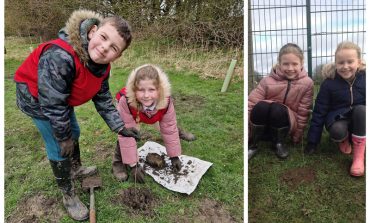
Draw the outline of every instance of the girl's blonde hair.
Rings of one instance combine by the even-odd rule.
[[[140,103],[136,99],[135,93],[138,89],[138,85],[141,80],[153,80],[153,85],[157,88],[159,95],[158,102],[156,108],[158,109],[162,109],[166,107],[168,103],[168,99],[167,98],[171,96],[171,86],[167,76],[158,66],[150,64],[145,64],[133,70],[129,76],[127,81],[126,88],[126,95],[128,99],[128,103],[135,108],[140,108]]]
[[[361,48],[356,44],[352,42],[348,41],[344,41],[339,44],[338,45],[335,52],[335,60],[336,62],[336,57],[338,52],[345,49],[352,49],[356,51],[357,56],[360,61],[360,65],[358,69],[361,70],[365,70],[366,68],[366,64],[364,60],[362,60],[361,53]],[[322,76],[325,78],[329,78],[333,79],[335,76],[335,61],[334,63],[330,63],[323,66],[322,72]]]
[[[296,44],[292,43],[289,43],[285,45],[280,49],[278,56],[278,62],[280,65],[281,59],[281,57],[286,54],[290,54],[290,53],[295,55],[300,59],[302,64],[303,64],[304,60],[304,54],[302,49]]]
[[[336,59],[337,53],[342,50],[347,49],[352,49],[356,50],[357,55],[358,59],[361,59],[361,48],[356,44],[352,42],[348,41],[346,41],[339,43],[335,52],[335,61]]]
[[[139,82],[143,80],[152,80],[154,85],[158,90],[159,88],[159,74],[157,70],[153,66],[147,65],[148,66],[144,66],[138,69],[135,76],[133,86],[133,90],[136,92],[138,89]]]

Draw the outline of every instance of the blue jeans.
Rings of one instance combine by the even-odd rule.
[[[52,127],[49,121],[50,120],[45,120],[33,118],[32,119],[41,134],[45,144],[48,159],[50,160],[57,161],[61,161],[66,159],[67,158],[61,156],[60,153],[61,149],[57,140],[54,136]],[[72,130],[72,138],[77,141],[80,135],[80,128],[77,121],[76,116],[74,112],[72,112],[70,116],[71,132]]]

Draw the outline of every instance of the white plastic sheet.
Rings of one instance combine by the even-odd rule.
[[[138,150],[139,158],[139,162],[144,168],[145,172],[153,178],[157,182],[163,186],[168,189],[176,192],[185,193],[189,195],[194,191],[202,177],[208,169],[213,163],[208,162],[194,157],[183,155],[179,156],[182,163],[182,169],[177,173],[173,173],[171,162],[168,156],[167,156],[165,147],[155,142],[149,141],[142,146]],[[148,153],[156,153],[160,155],[165,155],[166,168],[161,169],[156,169],[152,167],[145,163],[146,157]]]

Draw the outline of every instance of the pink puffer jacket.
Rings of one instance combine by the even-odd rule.
[[[294,143],[299,143],[302,139],[304,128],[306,127],[312,106],[313,100],[313,82],[311,78],[309,78],[307,72],[303,69],[296,77],[291,80],[286,79],[284,74],[280,71],[279,66],[275,66],[272,70],[269,76],[262,79],[256,88],[252,91],[248,97],[248,115],[250,115],[251,110],[258,102],[262,101],[271,102],[269,103],[275,102],[283,104],[284,98],[286,97],[284,105],[288,108],[290,123],[290,134]],[[288,85],[290,85],[288,92],[287,93]]]
[[[160,131],[168,157],[173,157],[181,155],[181,147],[178,129],[177,126],[176,114],[173,102],[173,100],[168,100],[171,94],[170,90],[171,86],[166,74],[156,66],[152,65],[158,72],[160,81],[159,92],[159,99],[156,105],[156,110],[164,109],[167,108],[167,111],[159,121],[159,125]],[[135,76],[138,70],[145,65],[143,65],[134,70],[129,76],[126,87],[127,92],[126,95],[121,97],[117,105],[117,109],[124,123],[126,128],[138,127],[138,124],[130,111],[129,106],[138,109],[139,102],[136,99],[134,89],[134,84]],[[118,134],[118,137],[123,164],[127,164],[132,165],[138,162],[137,144],[134,138],[130,137],[125,137]]]

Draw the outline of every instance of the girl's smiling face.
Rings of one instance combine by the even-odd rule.
[[[158,89],[155,85],[153,80],[147,79],[143,79],[145,80],[140,80],[137,86],[137,88],[135,92],[136,99],[144,106],[147,107],[149,107],[155,104],[157,101],[159,97],[159,93]]]
[[[300,58],[296,55],[292,53],[288,53],[281,56],[280,59],[279,65],[281,70],[285,75],[287,79],[292,79],[296,77],[301,71],[303,67],[303,65]]]
[[[335,60],[335,67],[337,72],[343,79],[347,80],[351,80],[354,78],[357,71],[361,63],[360,59],[358,58],[357,51],[354,49],[341,49],[336,53]]]

